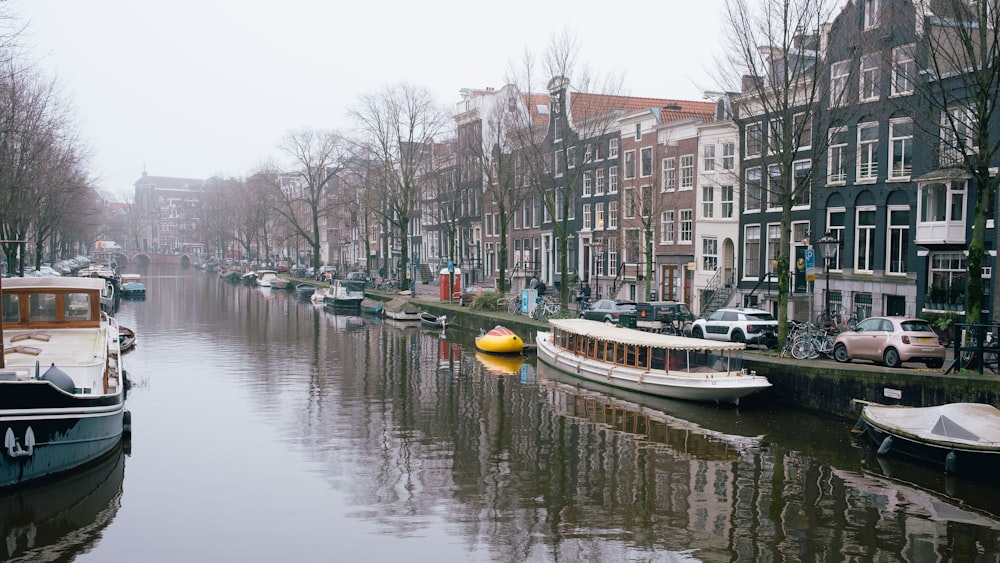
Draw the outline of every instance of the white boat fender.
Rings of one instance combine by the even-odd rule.
[[[878,449],[877,454],[881,456],[887,454],[890,450],[893,444],[892,436],[885,436],[887,437],[883,440]]]
[[[956,452],[952,449],[946,456],[945,460],[944,467],[946,473],[952,474],[956,473],[958,468],[957,465],[958,461]]]

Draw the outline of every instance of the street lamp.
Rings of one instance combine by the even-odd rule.
[[[815,241],[824,259],[826,272],[825,275],[826,280],[825,305],[826,318],[832,320],[832,316],[830,310],[830,301],[829,276],[831,259],[835,256],[839,246],[839,240],[832,236],[831,232],[827,231],[821,239]]]

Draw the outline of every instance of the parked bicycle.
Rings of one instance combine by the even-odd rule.
[[[549,317],[557,313],[561,310],[561,304],[558,300],[546,298],[543,298],[540,302],[536,303],[535,307],[531,314],[531,317],[536,320],[541,320]]]

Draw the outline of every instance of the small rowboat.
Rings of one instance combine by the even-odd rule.
[[[122,353],[130,350],[135,346],[136,340],[136,335],[134,331],[127,327],[119,325],[118,329],[119,335],[119,348]]]
[[[519,336],[509,329],[499,325],[487,332],[482,333],[476,337],[475,342],[476,348],[483,352],[498,354],[520,354],[524,348],[524,342]]]
[[[378,315],[382,313],[383,307],[383,303],[380,301],[366,297],[366,298],[361,301],[360,308],[362,313],[365,313]]]
[[[424,311],[420,313],[420,319],[422,326],[441,329],[445,328],[447,324],[447,315],[441,315],[439,316],[429,312]]]

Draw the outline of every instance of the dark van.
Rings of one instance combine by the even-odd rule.
[[[696,318],[684,303],[673,301],[656,301],[650,302],[638,303],[636,307],[636,327],[641,330],[645,330],[653,332],[664,332],[678,334],[688,334],[692,321]]]

